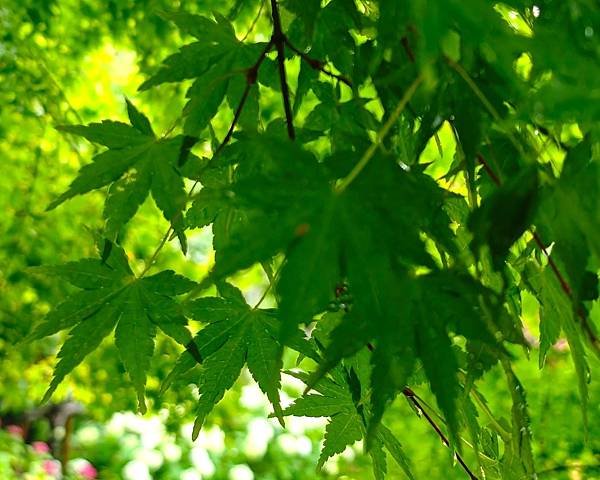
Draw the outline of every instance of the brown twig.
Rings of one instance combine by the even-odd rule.
[[[289,87],[287,81],[285,66],[285,53],[284,48],[285,40],[285,36],[282,29],[277,0],[271,0],[271,11],[273,22],[273,32],[271,42],[275,45],[277,52],[277,60],[283,101],[288,135],[291,140],[295,140],[295,132],[293,122],[293,117],[290,99]]]
[[[268,52],[271,50],[273,43],[269,42],[253,66],[246,70],[246,86],[234,115],[234,117],[226,135],[213,154],[213,159],[218,155],[231,139],[242,112],[250,90],[252,86],[256,81],[258,71]],[[179,219],[183,213],[181,209],[171,220],[171,225],[163,237],[139,276],[140,279],[149,271],[165,244],[171,238],[171,233],[174,233],[173,223]],[[190,198],[198,185],[200,181],[196,180],[188,192],[187,197]],[[192,144],[189,149],[194,145]]]
[[[213,158],[218,155],[230,140],[241,115],[252,86],[256,83],[259,69],[267,54],[272,49],[273,43],[271,40],[267,45],[254,65],[246,71],[246,85],[244,91],[234,114],[234,117],[226,135],[221,143],[215,151]]]
[[[411,63],[415,63],[415,55],[409,43],[408,38],[407,36],[403,36],[401,39],[401,43],[408,58]]]
[[[421,404],[415,392],[407,386],[402,391],[403,395],[414,405],[418,412],[422,414],[440,438],[446,447],[450,448],[450,443],[448,439],[437,424],[433,418],[429,415]],[[458,452],[455,452],[456,458],[459,463],[471,480],[479,480],[477,476],[473,473]],[[374,347],[372,343],[367,343],[367,347],[370,352],[374,352]]]
[[[419,413],[423,415],[430,425],[435,431],[445,446],[449,448],[450,444],[448,439],[434,420],[423,407],[417,398],[415,393],[408,387],[405,387],[402,392],[405,397],[413,404]],[[454,454],[458,462],[471,480],[479,480],[478,478],[470,469],[459,453],[455,451]]]
[[[352,88],[352,81],[346,77],[332,72],[325,67],[325,62],[314,58],[310,56],[306,53],[294,46],[287,37],[284,37],[284,41],[287,46],[303,60],[314,69],[332,78],[336,79],[351,88]]]

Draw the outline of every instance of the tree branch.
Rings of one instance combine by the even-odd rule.
[[[285,53],[284,48],[285,40],[285,36],[282,30],[281,21],[277,4],[277,0],[271,0],[271,10],[273,22],[273,32],[271,42],[275,45],[277,52],[277,58],[280,81],[288,134],[289,138],[293,140],[295,139],[295,132],[293,122],[293,117],[290,99],[289,87],[287,81],[285,67]]]
[[[236,126],[242,113],[251,88],[256,83],[258,71],[266,56],[273,46],[273,42],[271,40],[265,47],[255,64],[246,70],[246,86],[239,103],[234,113],[234,117],[226,135],[213,154],[212,160],[219,155],[224,147],[228,144],[232,137]],[[148,272],[165,245],[175,232],[172,226],[174,222],[180,218],[184,211],[180,211],[175,215],[171,221],[171,225],[163,237],[139,276],[141,279]],[[188,200],[192,196],[199,183],[198,180],[194,182],[187,195]],[[187,145],[188,151],[195,143],[195,142]],[[207,164],[202,171],[208,167]]]
[[[415,392],[407,386],[401,391],[405,398],[413,404],[419,413],[423,415],[442,441],[442,442],[446,447],[450,448],[450,444],[448,439],[434,420],[426,411],[421,404]],[[455,451],[454,453],[458,462],[471,480],[479,480],[477,476],[472,472],[466,463],[462,458],[459,453]],[[370,342],[367,343],[367,347],[370,352],[374,352],[374,347]]]
[[[284,37],[285,44],[303,60],[314,69],[317,70],[330,77],[336,79],[351,88],[352,88],[352,81],[346,77],[332,72],[325,68],[325,62],[316,59],[310,56],[306,53],[296,47],[291,43],[287,37]]]
[[[449,441],[435,421],[427,412],[416,397],[416,395],[409,387],[405,387],[402,392],[405,397],[414,405],[418,412],[422,414],[440,438],[442,442],[446,447],[450,447]],[[454,454],[458,462],[471,480],[479,480],[478,478],[470,469],[459,453],[455,451]]]

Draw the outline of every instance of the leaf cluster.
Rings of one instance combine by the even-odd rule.
[[[430,389],[440,410],[441,426],[427,416],[435,434],[454,451],[470,478],[521,478],[536,475],[525,389],[512,368],[513,356],[534,347],[523,332],[522,293],[532,294],[540,306],[540,366],[563,332],[575,364],[584,416],[587,402],[588,352],[600,357],[600,339],[589,313],[598,296],[600,183],[597,112],[594,107],[599,50],[581,36],[583,17],[599,18],[588,1],[573,2],[585,15],[549,1],[536,6],[516,1],[509,6],[475,2],[329,1],[271,1],[272,30],[269,41],[246,41],[228,18],[216,12],[212,18],[180,12],[164,15],[193,40],[169,56],[139,90],[190,80],[182,134],[157,136],[148,119],[127,99],[128,124],[112,121],[59,128],[107,148],[82,168],[67,191],[49,205],[53,209],[69,198],[108,186],[101,257],[45,268],[83,290],[56,307],[31,335],[32,340],[69,328],[46,399],[75,366],[115,329],[115,343],[144,410],[144,387],[157,328],[185,347],[163,388],[192,375],[199,389],[194,437],[246,365],[282,423],[287,415],[330,417],[318,466],[359,439],[365,440],[376,478],[385,478],[386,450],[410,478],[410,465],[395,435],[381,420],[399,393],[421,412],[426,410],[408,386]],[[208,276],[193,282],[169,270],[147,275],[166,242],[176,234],[185,253],[187,231],[212,226],[215,261]],[[134,275],[124,251],[125,227],[149,193],[171,227],[141,273]],[[275,309],[252,307],[228,280],[259,264],[265,271]],[[476,387],[494,367],[503,370],[513,409],[497,420]],[[279,404],[285,349],[299,352],[298,369],[289,373],[306,383],[306,393],[285,410]],[[432,178],[427,146],[438,143],[445,127],[455,153],[442,178]],[[558,31],[572,55],[562,63],[547,38]],[[220,143],[212,123],[228,113],[232,120]],[[477,464],[468,467],[461,456],[468,444]],[[205,139],[211,153],[207,159],[195,154]],[[280,115],[265,106],[279,97]],[[200,322],[194,338],[187,327],[188,321]],[[215,285],[219,296],[204,296]],[[529,65],[525,73],[519,71],[519,62]],[[289,68],[296,56],[300,67]]]

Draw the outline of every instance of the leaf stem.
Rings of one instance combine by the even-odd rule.
[[[388,133],[397,120],[423,80],[423,74],[420,74],[412,83],[405,92],[398,104],[376,136],[375,140],[369,147],[347,176],[338,184],[335,190],[338,194],[344,192],[349,185],[353,182],[370,161]]]
[[[268,294],[274,287],[274,286],[278,279],[282,269],[284,262],[282,262],[282,263],[275,273],[272,277],[272,280],[270,277],[268,286],[265,289],[262,295],[256,304],[254,305],[253,310],[257,310],[266,298]]]
[[[143,278],[148,272],[156,260],[161,251],[168,240],[173,229],[172,227],[169,227],[165,234],[163,236],[159,244],[156,248],[151,257],[145,265],[144,269],[140,274],[138,278]]]

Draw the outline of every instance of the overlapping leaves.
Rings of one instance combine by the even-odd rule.
[[[349,446],[362,439],[366,439],[369,413],[368,404],[369,356],[366,349],[348,361],[348,366],[339,366],[332,370],[329,376],[321,378],[313,387],[313,392],[304,395],[283,411],[283,415],[318,417],[329,417],[322,448],[317,466],[319,470],[329,458],[344,451]],[[370,455],[373,461],[373,473],[376,480],[382,480],[387,472],[387,463],[385,449],[391,454],[408,478],[413,478],[410,465],[400,443],[387,427],[382,424],[375,437],[371,439]],[[307,383],[309,379],[308,375],[298,372],[287,372]]]
[[[335,0],[326,3],[289,0],[284,5],[293,15],[288,38],[310,53],[355,76],[357,82],[349,100],[334,83],[320,81],[314,69],[320,62],[302,63],[295,92],[294,113],[298,114],[311,89],[317,101],[293,144],[281,134],[283,122],[276,118],[262,131],[257,89],[246,90],[248,70],[271,44],[239,42],[230,21],[215,13],[214,19],[181,13],[167,15],[182,31],[198,39],[166,59],[155,75],[141,85],[141,91],[165,83],[193,79],[184,113],[186,137],[157,140],[146,117],[128,103],[130,124],[111,122],[62,128],[109,148],[83,169],[67,191],[50,206],[111,183],[105,210],[108,237],[114,239],[150,192],[181,238],[184,228],[212,225],[216,262],[203,286],[216,283],[221,297],[203,297],[188,304],[185,314],[204,325],[191,343],[182,311],[172,297],[190,289],[194,284],[169,272],[135,280],[122,252],[117,247],[106,263],[88,259],[63,266],[55,271],[84,290],[55,309],[33,335],[33,339],[72,327],[49,391],[115,328],[118,349],[143,405],[143,388],[157,326],[187,347],[166,382],[193,370],[200,391],[194,435],[246,365],[280,418],[289,415],[330,416],[319,466],[357,440],[366,439],[377,479],[386,475],[385,447],[408,473],[401,447],[381,421],[387,407],[404,386],[419,376],[427,380],[443,414],[454,447],[460,448],[459,428],[465,423],[479,448],[475,408],[468,399],[474,381],[498,362],[503,366],[513,403],[510,431],[497,421],[505,446],[503,476],[534,475],[526,400],[502,341],[524,344],[517,305],[506,306],[517,274],[541,303],[541,363],[562,330],[569,340],[585,407],[589,372],[577,319],[585,319],[587,301],[597,299],[598,221],[598,166],[595,138],[589,133],[568,153],[558,181],[527,152],[527,127],[512,124],[514,106],[527,105],[527,74],[515,80],[514,64],[528,47],[533,57],[533,77],[541,82],[530,92],[533,103],[558,91],[547,109],[532,108],[514,118],[573,119],[576,110],[564,84],[569,75],[544,53],[548,24],[542,24],[541,39],[533,36],[530,23],[512,32],[505,7],[468,4],[382,1],[358,11],[353,1]],[[191,146],[216,116],[225,99],[234,110],[244,92],[250,92],[232,140],[198,176],[202,187],[182,221],[185,198],[179,167]],[[412,99],[411,116],[400,119],[391,138],[377,138],[379,148],[356,178],[340,184],[380,127],[359,87],[371,79],[385,118],[418,72],[430,83]],[[458,154],[446,178],[453,182],[464,169],[469,205],[425,174],[419,157],[444,121],[450,121]],[[257,263],[268,265],[275,258],[283,264],[274,289],[278,311],[249,308],[241,294],[223,279]],[[318,362],[314,374],[293,373],[313,389],[284,411],[279,404],[281,353],[285,344]],[[553,283],[554,264],[542,270],[515,245],[531,227],[535,217],[539,229],[556,242],[553,249],[570,282]],[[506,181],[499,188],[487,179],[477,183],[476,162],[480,151],[498,152]],[[349,289],[352,300],[331,326],[325,314],[341,285]],[[584,41],[572,64],[582,67],[584,86],[593,78],[584,61],[595,56]],[[274,63],[263,57],[265,68],[257,80],[282,92],[274,78]],[[310,345],[298,327],[317,322]],[[594,108],[583,117],[594,120]],[[468,241],[478,259],[467,252]],[[488,252],[494,269],[488,272]],[[557,105],[566,100],[563,113]]]
[[[280,380],[280,372],[282,368],[281,347],[278,341],[279,325],[274,312],[249,307],[240,291],[228,284],[222,282],[219,287],[223,297],[205,297],[192,301],[185,310],[192,319],[206,323],[193,340],[202,360],[198,383],[200,395],[196,412],[197,416],[192,437],[197,437],[206,417],[227,391],[231,388],[245,364],[262,391],[266,394],[273,407],[275,415],[283,422],[279,396]],[[186,350],[179,359],[172,373],[166,381],[163,389],[169,385],[173,379],[184,374],[195,366],[198,361]],[[288,344],[307,356],[317,359],[316,353],[304,338],[302,332],[298,331]]]
[[[180,13],[165,14],[167,19],[173,21],[182,32],[194,37],[198,40],[182,47],[179,52],[167,57],[158,71],[139,87],[142,91],[167,82],[178,82],[188,79],[195,79],[186,95],[189,100],[182,113],[186,116],[184,133],[193,138],[197,138],[216,114],[225,98],[233,109],[237,108],[246,82],[245,71],[253,65],[266,45],[265,43],[251,44],[240,42],[236,37],[233,26],[226,18],[216,13],[214,20],[203,16]],[[240,123],[251,129],[256,126],[258,114],[258,92],[254,89],[247,100]]]

